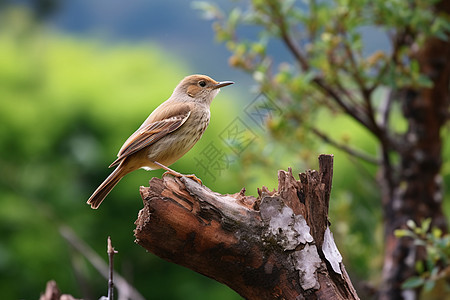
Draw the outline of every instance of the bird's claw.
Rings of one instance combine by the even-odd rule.
[[[193,174],[188,174],[190,175],[184,175],[184,176],[189,178],[195,181],[201,185],[203,185],[202,182],[202,180],[197,177]]]
[[[167,171],[161,176],[165,177],[163,176],[171,175],[179,178],[184,177],[190,178],[191,179],[195,181],[201,185],[202,185],[202,180],[197,177],[193,174],[189,174],[189,175],[182,174],[178,172],[172,171],[174,172],[168,171]]]

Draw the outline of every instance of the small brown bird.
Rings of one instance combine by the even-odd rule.
[[[119,181],[127,174],[140,168],[151,170],[162,168],[168,173],[178,177],[187,176],[192,178],[201,183],[201,181],[193,175],[183,175],[167,167],[175,162],[191,149],[201,137],[209,124],[210,116],[210,104],[221,88],[235,83],[231,81],[218,82],[205,75],[192,75],[185,78],[177,85],[169,99],[156,108],[139,128],[128,138],[119,151],[118,158],[108,167],[117,167],[94,192],[87,202],[93,209],[97,209],[104,199]]]

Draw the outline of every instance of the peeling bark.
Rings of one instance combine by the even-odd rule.
[[[225,284],[247,299],[359,299],[347,274],[329,228],[328,215],[328,206],[332,179],[333,155],[320,155],[319,159],[320,171],[310,170],[300,174],[300,181],[294,178],[291,170],[278,172],[278,190],[271,192],[265,187],[258,191],[260,197],[245,196],[245,190],[232,195],[221,195],[187,178],[175,178],[166,176],[162,179],[154,178],[150,181],[150,187],[141,187],[141,194],[145,206],[139,213],[135,229],[136,242],[149,251],[167,260],[189,268]]]

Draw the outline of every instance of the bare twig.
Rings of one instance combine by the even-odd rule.
[[[349,105],[343,101],[343,99],[329,86],[320,78],[316,77],[313,81],[329,96],[350,116],[357,121],[371,132],[375,134],[377,130],[373,123],[367,118],[367,114],[361,111],[358,106]]]
[[[108,290],[108,300],[113,300],[114,298],[114,283],[113,279],[114,267],[114,261],[113,261],[115,253],[119,253],[112,246],[111,240],[110,236],[108,236],[107,243],[107,251],[109,259],[109,271]]]
[[[368,154],[362,152],[340,143],[332,139],[327,135],[316,128],[311,128],[312,132],[317,136],[327,143],[347,153],[352,156],[359,158],[368,162],[376,165],[380,165],[381,164],[380,160],[373,157]]]
[[[70,228],[66,226],[61,226],[59,230],[64,239],[68,241],[70,245],[84,256],[105,279],[109,279],[109,269],[107,265],[104,261],[98,254],[76,235],[76,233]],[[115,284],[117,288],[118,294],[118,299],[121,300],[131,299],[134,300],[145,300],[145,298],[130,284],[121,276],[115,271]]]

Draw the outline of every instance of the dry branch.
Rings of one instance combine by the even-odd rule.
[[[144,201],[144,208],[140,211],[136,224],[135,234],[137,243],[149,251],[167,260],[189,268],[225,284],[247,299],[359,299],[347,274],[329,228],[328,207],[331,188],[333,168],[333,155],[320,155],[319,160],[319,171],[310,170],[300,174],[300,181],[294,178],[291,171],[278,171],[278,190],[270,192],[265,186],[259,192],[259,197],[245,196],[245,188],[239,193],[231,195],[221,195],[187,178],[164,177],[163,179],[153,178],[150,182],[150,187],[141,187],[141,194]]]
[[[68,294],[62,294],[59,289],[55,281],[51,280],[47,282],[45,291],[42,295],[41,293],[39,300],[76,300],[74,297]]]

